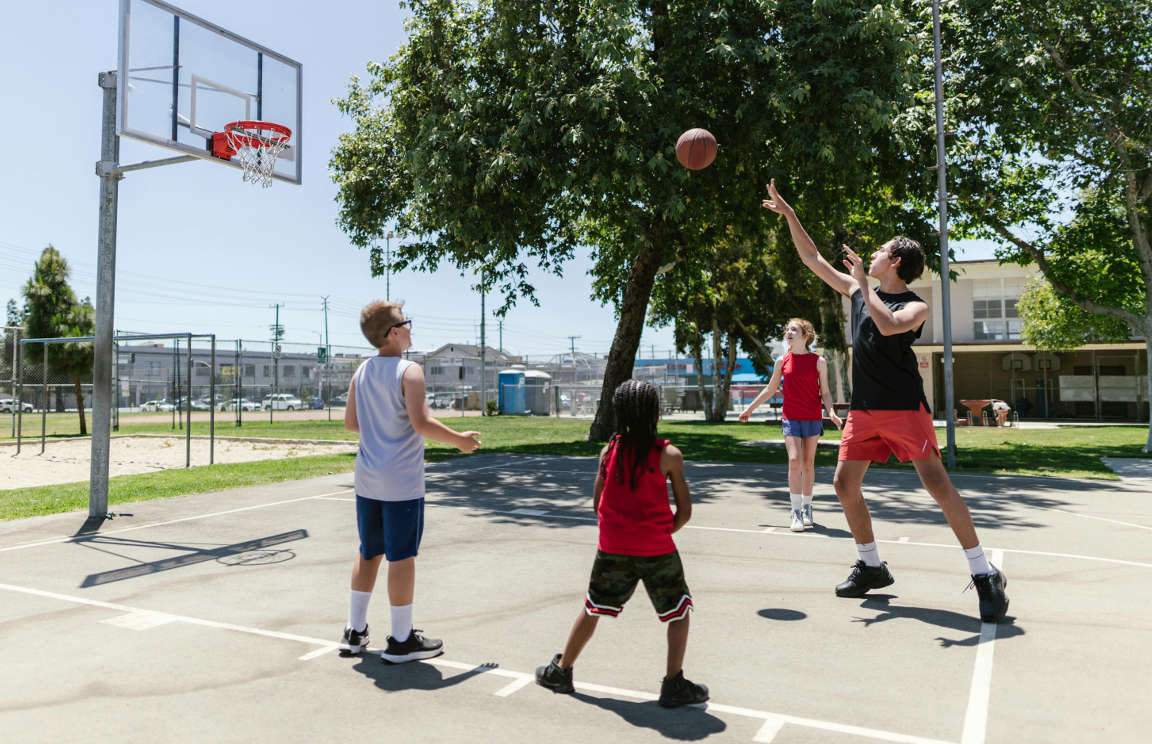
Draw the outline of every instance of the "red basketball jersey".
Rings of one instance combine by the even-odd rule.
[[[670,505],[666,477],[660,469],[660,458],[668,441],[656,439],[640,468],[635,489],[631,488],[631,462],[618,440],[614,441],[604,459],[603,470],[604,484],[597,512],[599,523],[599,549],[607,553],[642,556],[660,555],[672,552],[676,549],[671,534],[674,517]]]
[[[819,379],[817,367],[818,355],[813,353],[796,354],[789,352],[780,362],[782,369],[781,381],[783,386],[783,417],[794,421],[822,419],[822,408],[819,391]]]

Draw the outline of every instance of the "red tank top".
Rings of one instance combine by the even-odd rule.
[[[673,552],[676,548],[671,536],[674,517],[670,505],[666,477],[660,470],[660,458],[668,441],[656,439],[638,474],[635,490],[631,486],[630,458],[626,456],[623,448],[616,439],[603,459],[602,470],[604,484],[597,511],[599,523],[599,550],[608,553],[641,556],[660,555]]]
[[[795,354],[790,352],[781,360],[782,370],[781,380],[783,387],[783,418],[796,421],[822,419],[822,409],[819,391],[819,379],[817,367],[818,355],[813,353]]]

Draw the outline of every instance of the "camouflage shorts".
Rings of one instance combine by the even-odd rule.
[[[638,582],[642,581],[659,618],[663,623],[684,618],[693,605],[678,552],[652,556],[636,556],[613,554],[597,551],[584,608],[589,615],[617,616],[634,592]]]

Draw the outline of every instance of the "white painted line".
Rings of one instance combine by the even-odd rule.
[[[1120,520],[1113,519],[1084,514],[1077,513],[1057,508],[1050,508],[1049,510],[1058,512],[1081,518],[1097,520],[1117,524],[1133,527],[1140,529],[1152,531],[1152,527]]]
[[[515,680],[499,690],[494,695],[502,697],[507,697],[534,682],[534,677],[525,675],[519,679]]]
[[[906,544],[908,543],[910,538],[906,536],[898,538],[897,543]]]
[[[313,498],[317,500],[326,501],[349,502],[355,502],[355,498],[340,497],[332,496],[318,496]]]
[[[994,623],[982,623],[970,689],[968,705],[965,716],[961,744],[983,744],[986,736],[995,643],[998,625]],[[991,550],[988,554],[988,560],[1002,568],[1004,559],[1003,550]]]
[[[955,744],[950,742],[878,730],[739,707],[709,703],[701,705],[710,711],[763,720],[776,719],[792,724],[903,744]],[[328,640],[173,614],[162,613],[176,621],[199,626],[245,633],[264,637],[297,642],[319,647],[305,656],[338,648]],[[119,604],[7,584],[0,584],[0,590],[4,590],[77,604],[138,614],[152,611]],[[493,664],[470,664],[438,658],[423,662],[437,666],[465,671],[479,670],[483,673],[514,679],[517,684],[528,678],[529,682],[534,678],[526,673],[502,669]],[[654,693],[580,682],[576,682],[575,687],[581,690],[640,700],[657,700]]]
[[[326,497],[350,492],[350,488],[315,496],[307,496],[210,513],[176,519],[133,526],[115,530],[102,531],[93,534],[101,536],[124,533],[138,530],[225,515],[310,500],[322,499]],[[0,552],[5,552],[47,545],[79,541],[89,539],[94,535],[78,535],[0,548]]]
[[[148,611],[135,611],[100,621],[106,624],[127,629],[140,631],[147,630],[174,622],[176,619],[170,615],[163,613]]]
[[[492,469],[511,469],[508,462],[503,463],[470,468],[458,468],[450,469],[446,468],[426,469],[426,472],[448,475],[458,473],[469,473]],[[516,460],[515,465],[524,465],[546,459],[542,457],[536,457],[517,461]],[[549,472],[556,472],[555,468],[549,468]]]
[[[341,645],[328,645],[314,650],[299,657],[298,658],[299,661],[307,661],[327,654],[333,651],[340,649]]]
[[[782,728],[785,722],[782,718],[775,717],[766,719],[764,723],[758,731],[753,740],[759,744],[772,744],[776,736]]]
[[[535,516],[542,516],[548,514],[548,512],[544,510],[522,508],[514,510],[505,513],[516,515]]]

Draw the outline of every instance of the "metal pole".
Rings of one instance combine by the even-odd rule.
[[[941,269],[940,273],[941,283],[942,322],[944,365],[945,410],[947,439],[946,452],[948,469],[956,468],[956,460],[953,373],[953,363],[950,306],[950,271],[948,237],[944,104],[942,77],[941,41],[939,0],[933,0],[933,37],[935,72],[935,105],[937,140],[937,168]]]
[[[211,338],[211,342],[210,390],[209,401],[210,399],[210,452],[209,465],[214,464],[214,445],[215,401],[216,340],[216,336],[212,333]]]
[[[323,298],[325,332],[324,339],[326,352],[325,357],[325,362],[323,370],[324,382],[327,382],[329,388],[326,402],[328,411],[328,420],[332,421],[332,412],[331,399],[333,396],[330,387],[329,369],[331,353],[329,341],[328,314],[328,296]]]
[[[118,195],[118,181],[122,176],[114,170],[118,165],[118,138],[116,134],[116,106],[117,96],[115,71],[99,74],[98,83],[103,92],[102,133],[101,138],[99,232],[98,244],[93,383],[93,404],[89,502],[89,516],[102,517],[108,514],[108,482],[109,468],[112,348],[114,331],[115,266]]]
[[[40,454],[44,454],[46,446],[46,420],[48,393],[48,343],[43,344],[43,372],[42,377],[43,383],[43,395],[45,400],[45,404],[42,410],[42,418],[41,449]]]
[[[238,384],[236,410],[236,427],[241,429],[242,425],[243,398],[242,394],[243,386],[242,381],[244,364],[243,366],[242,339],[236,339],[237,376]]]
[[[486,359],[485,346],[486,342],[485,335],[485,292],[483,268],[481,271],[481,308],[480,331],[480,350],[481,372],[481,416],[487,415]]]
[[[386,235],[386,258],[385,262],[386,274],[386,301],[390,301],[390,240],[394,233],[390,231]]]
[[[14,376],[12,387],[13,396],[17,399],[17,404],[14,409],[12,423],[12,436],[17,437],[16,428],[19,414],[22,410],[22,397],[17,391],[17,382]],[[19,328],[12,328],[13,343],[12,352],[13,356],[12,365],[13,374],[15,377],[18,366],[18,355],[20,347],[19,340]],[[17,447],[17,453],[19,453],[19,441]]]
[[[114,398],[114,404],[112,414],[112,430],[118,432],[119,428],[119,413],[121,402],[119,366],[120,356],[120,343],[114,341],[114,361],[113,366],[114,374],[113,378]]]
[[[18,408],[16,431],[16,453],[20,455],[22,438],[22,414],[23,408],[22,404],[23,394],[23,344],[19,343],[19,338],[17,337],[16,350],[16,362],[14,366],[17,376],[16,384],[18,392],[17,396],[18,402],[17,410]]]
[[[187,385],[185,398],[185,418],[186,424],[185,428],[186,442],[186,468],[190,467],[191,412],[192,372],[193,363],[191,346],[192,340],[191,334],[188,334],[187,339],[186,374]]]

